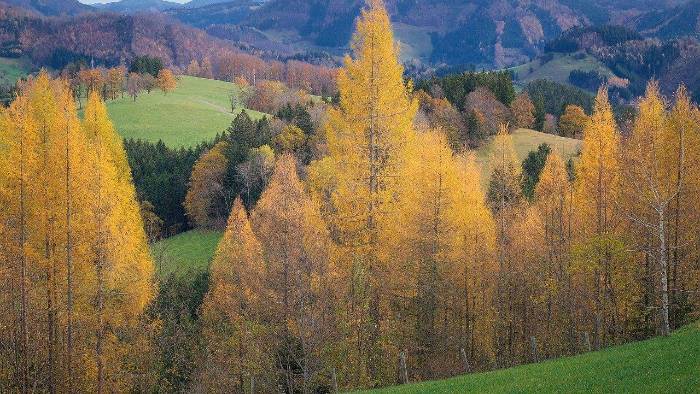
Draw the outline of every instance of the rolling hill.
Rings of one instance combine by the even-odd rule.
[[[553,153],[555,152],[566,161],[578,155],[581,145],[581,141],[528,129],[519,129],[512,132],[512,137],[514,148],[518,162],[522,162],[527,156],[529,152],[536,151],[539,145],[546,142],[551,148]],[[490,163],[491,153],[493,149],[492,142],[489,141],[476,151],[476,159],[481,167],[481,183],[484,188],[488,185],[488,181],[492,170]]]
[[[696,322],[677,331],[667,338],[657,338],[610,348],[599,351],[496,371],[466,375],[445,380],[399,386],[372,391],[372,393],[465,393],[469,392],[482,393],[505,393],[554,392],[569,393],[614,392],[637,393],[697,393],[700,388],[700,325]]]
[[[12,85],[21,78],[27,76],[28,73],[32,71],[32,67],[25,59],[11,58],[6,58],[0,57],[0,85]]]
[[[613,72],[605,65],[595,58],[585,53],[566,54],[554,53],[552,55],[539,58],[529,62],[509,69],[513,72],[515,81],[519,86],[523,86],[532,81],[539,79],[547,79],[558,83],[569,84],[569,76],[570,72],[575,70],[586,71],[597,71],[600,75],[608,77],[614,76]]]
[[[239,93],[237,86],[228,82],[185,76],[181,76],[176,91],[166,94],[156,89],[149,94],[141,94],[135,102],[127,96],[107,103],[109,114],[118,132],[125,138],[141,139],[155,142],[161,140],[170,147],[191,146],[210,139],[227,128],[240,109],[232,114],[230,104],[230,96]],[[255,118],[264,114],[249,109],[248,114]]]

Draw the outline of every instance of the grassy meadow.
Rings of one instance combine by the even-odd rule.
[[[659,337],[641,342],[631,343],[594,352],[501,370],[466,375],[444,380],[398,386],[372,391],[374,393],[536,393],[544,392],[559,393],[700,393],[700,323],[696,322],[677,331],[667,338]]]
[[[20,58],[8,58],[0,57],[0,84],[5,85],[11,85],[21,78],[27,76],[31,69],[28,61]]]
[[[527,129],[519,129],[512,132],[513,145],[518,162],[522,162],[527,156],[529,152],[536,151],[539,145],[543,143],[547,143],[555,154],[556,153],[565,161],[578,155],[582,141]],[[488,184],[488,180],[492,171],[491,158],[493,147],[492,142],[489,141],[476,151],[476,159],[481,167],[481,182],[484,187]]]
[[[227,128],[241,108],[237,109],[235,113],[231,113],[231,95],[238,95],[241,91],[236,85],[228,82],[180,75],[177,90],[166,94],[159,90],[154,90],[149,94],[145,92],[138,96],[136,101],[127,95],[107,103],[109,114],[119,134],[125,138],[138,138],[154,142],[162,139],[165,144],[171,147],[188,147],[210,139]],[[264,114],[251,110],[246,110],[252,118],[258,118]]]
[[[157,273],[160,278],[164,278],[171,274],[184,275],[191,271],[208,270],[209,264],[215,252],[218,243],[222,236],[222,232],[197,230],[191,230],[162,240],[151,245],[151,250],[154,257]]]
[[[523,86],[534,80],[541,79],[546,79],[560,83],[569,84],[568,78],[571,71],[575,70],[588,71],[594,70],[598,71],[601,75],[612,76],[613,74],[608,67],[588,54],[579,59],[577,54],[553,54],[553,59],[542,64],[539,58],[527,63],[508,69],[514,72],[515,76],[514,82]]]

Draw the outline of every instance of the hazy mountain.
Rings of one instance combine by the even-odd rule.
[[[188,2],[183,4],[184,7],[189,8],[196,8],[203,7],[215,4],[224,3],[228,3],[232,1],[230,0],[192,0]],[[264,0],[263,1],[260,2],[264,2]]]
[[[96,4],[95,6],[99,9],[122,13],[130,13],[152,11],[160,11],[182,7],[183,5],[179,3],[162,0],[123,0],[102,4]]]
[[[70,15],[75,15],[86,12],[94,11],[95,9],[89,5],[83,4],[75,0],[3,0],[1,1],[9,5],[16,6],[47,16]]]
[[[263,3],[259,0],[230,0],[220,3],[215,3],[194,8],[188,7],[171,9],[166,11],[167,14],[183,22],[196,27],[205,28],[212,25],[225,24],[236,25],[246,20],[250,15],[253,10]]]
[[[540,53],[545,43],[572,27],[605,24],[655,11],[663,12],[676,5],[678,1],[657,2],[649,0],[466,0],[462,1],[448,0],[421,1],[417,0],[387,0],[386,4],[391,15],[397,37],[403,44],[405,57],[416,58],[428,63],[469,64],[486,67],[502,67],[520,63]],[[353,31],[354,21],[364,4],[363,0],[271,0],[251,13],[243,23],[264,31],[275,32],[287,44],[295,42],[312,47],[339,48],[346,47]]]

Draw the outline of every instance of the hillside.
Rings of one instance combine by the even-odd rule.
[[[24,8],[45,16],[75,15],[90,12],[94,12],[96,9],[88,5],[82,3],[77,0],[2,0],[3,3]]]
[[[237,86],[227,82],[185,76],[181,76],[176,90],[166,95],[158,90],[142,94],[134,101],[128,96],[108,102],[108,110],[118,132],[125,138],[142,139],[155,142],[162,139],[166,145],[173,147],[191,146],[210,139],[227,128],[240,109],[231,114],[230,95],[239,93]],[[255,111],[247,111],[253,118],[263,115]]]
[[[0,85],[12,85],[19,79],[26,76],[33,69],[24,59],[8,58],[4,58],[0,57]]]
[[[551,392],[574,393],[607,392],[650,393],[697,393],[700,387],[700,324],[694,323],[679,330],[667,338],[657,338],[610,348],[600,351],[497,371],[466,375],[450,379],[395,387],[372,391],[374,393],[414,393],[491,392],[495,393],[514,392]]]
[[[429,2],[405,0],[390,0],[386,2],[393,22],[398,25],[403,24],[420,33],[401,37],[408,48],[427,48],[427,52],[420,52],[418,57],[431,62],[458,65],[472,64],[490,67],[501,67],[521,63],[539,52],[543,47],[545,42],[572,27],[608,23],[628,14],[636,15],[651,11],[665,12],[668,8],[664,5],[652,1],[634,2],[560,0],[543,2],[509,1],[497,2],[436,0]],[[272,0],[250,14],[244,23],[265,31],[286,33],[278,36],[287,43],[291,41],[324,47],[343,48],[347,46],[353,29],[354,18],[358,15],[363,2],[359,0],[308,1],[294,0]],[[423,43],[427,40],[431,43],[430,48]]]
[[[573,139],[526,129],[519,129],[512,132],[513,144],[518,161],[521,162],[526,158],[529,152],[536,151],[540,144],[546,143],[551,147],[552,151],[557,153],[566,161],[570,158],[575,157],[579,152],[581,144],[580,140]],[[476,160],[481,166],[481,181],[482,187],[486,187],[491,173],[491,154],[493,147],[491,142],[489,141],[476,151]]]
[[[515,81],[518,85],[523,86],[532,81],[539,79],[547,79],[558,83],[569,84],[569,75],[573,70],[588,71],[597,71],[600,75],[608,77],[614,76],[611,70],[605,65],[593,57],[585,53],[567,54],[556,53],[549,56],[542,57],[516,67],[509,69],[514,73]]]
[[[152,12],[181,7],[180,3],[162,0],[123,0],[119,1],[116,1],[103,4],[98,4],[94,7],[104,10],[127,13],[144,12]]]
[[[70,62],[81,61],[90,64],[113,66],[123,62],[128,63],[136,56],[150,55],[160,57],[167,66],[176,65],[185,66],[193,59],[202,59],[207,56],[222,55],[236,51],[234,45],[214,38],[202,31],[180,23],[160,14],[144,14],[128,15],[112,13],[89,13],[71,17],[39,17],[22,9],[5,7],[0,2],[0,56],[26,57],[38,66],[48,66],[55,69],[60,69]]]

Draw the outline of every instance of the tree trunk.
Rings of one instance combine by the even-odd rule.
[[[67,357],[66,362],[67,366],[67,393],[73,393],[73,371],[72,367],[73,363],[73,276],[72,247],[71,209],[71,200],[70,177],[71,172],[69,131],[67,125],[66,130],[66,182],[65,186],[66,190],[66,259],[67,281]]]
[[[659,258],[661,282],[661,335],[666,336],[670,335],[669,314],[668,276],[668,270],[667,251],[665,227],[665,208],[658,209],[659,221],[658,229],[659,233]]]
[[[21,360],[21,389],[22,393],[29,393],[28,370],[28,332],[27,311],[28,307],[27,296],[27,263],[25,251],[26,233],[25,203],[24,164],[24,131],[20,136],[20,236],[20,290],[21,304],[20,309],[21,351],[22,355]]]

